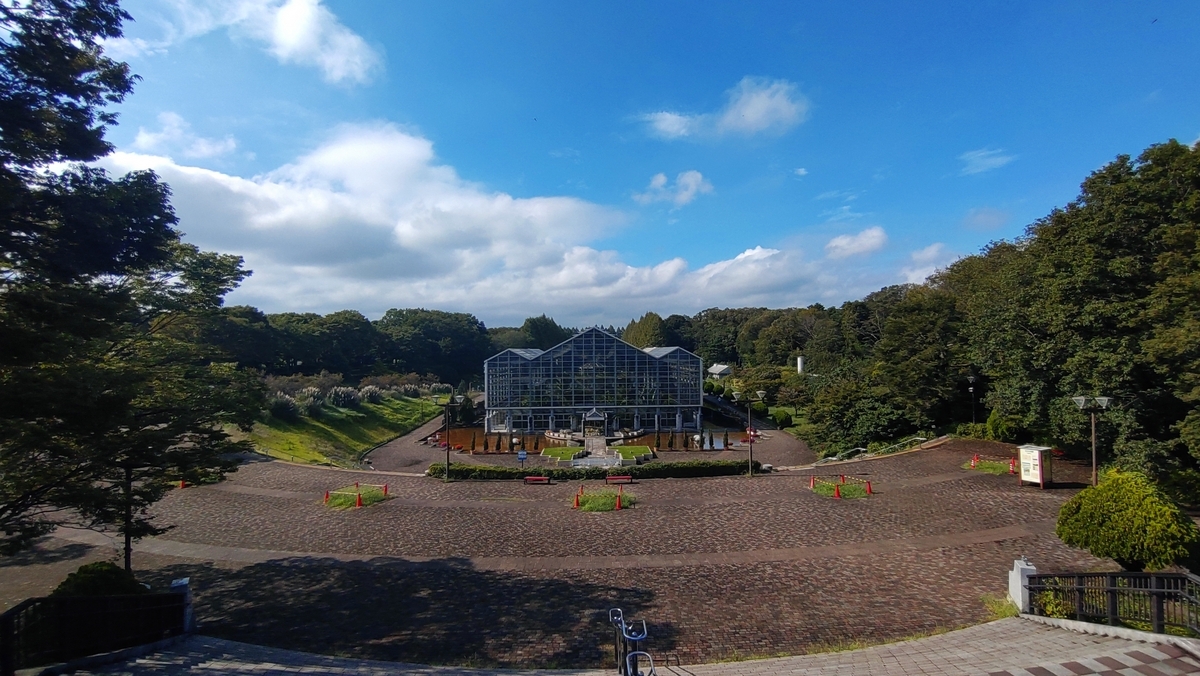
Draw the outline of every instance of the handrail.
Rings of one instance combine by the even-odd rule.
[[[626,672],[627,676],[656,676],[656,670],[651,655],[643,651],[633,651],[628,654],[626,660]],[[648,660],[650,667],[649,672],[642,672],[637,669],[637,664],[639,656],[643,656]]]
[[[1179,627],[1200,636],[1200,577],[1189,573],[1149,573],[1122,572],[1118,573],[1067,573],[1030,575],[1026,586],[1030,593],[1030,610],[1032,614],[1119,625],[1135,624],[1145,626],[1155,633],[1164,633],[1168,627]]]
[[[918,436],[913,436],[875,452],[868,454],[872,456],[879,455],[884,455],[888,453],[893,449],[899,448],[899,447],[911,445],[914,441],[922,443],[929,440],[927,438]]]

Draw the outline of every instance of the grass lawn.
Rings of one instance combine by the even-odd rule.
[[[541,450],[541,457],[554,458],[558,460],[571,460],[576,453],[580,452],[583,449],[579,447],[547,447]]]
[[[603,490],[598,492],[586,493],[579,498],[579,511],[591,512],[614,511],[615,507],[617,494],[617,490]],[[632,506],[636,503],[635,495],[624,491],[621,496],[623,510]]]
[[[317,419],[302,417],[293,422],[271,417],[254,425],[248,437],[259,452],[285,460],[323,464],[328,463],[348,465],[360,458],[362,453],[378,444],[406,433],[440,414],[441,409],[429,401],[405,398],[384,398],[379,404],[363,403],[359,409],[345,409],[326,406],[323,410],[324,415]]]
[[[364,507],[392,498],[389,496],[385,496],[382,489],[372,486],[360,486],[357,490],[354,484],[331,492],[329,500],[326,504],[329,508],[344,509],[355,508],[357,501],[356,492],[362,496],[362,503]]]
[[[997,461],[981,460],[976,464],[975,470],[995,475],[1000,475],[1009,474],[1010,470],[1009,463]],[[969,461],[960,466],[964,469],[972,469]]]
[[[621,458],[624,459],[635,459],[641,456],[651,454],[650,447],[646,446],[623,446],[619,447],[613,447],[618,451]]]
[[[840,494],[842,498],[849,499],[866,498],[867,494],[864,486],[856,483],[841,484]],[[829,483],[817,483],[813,491],[814,493],[828,497],[834,496],[834,485]]]

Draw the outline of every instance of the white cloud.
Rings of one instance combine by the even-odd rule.
[[[793,173],[798,177],[802,177],[808,175],[809,171],[805,168],[796,168]]]
[[[160,18],[164,34],[161,39],[123,38],[106,42],[105,49],[118,58],[165,52],[172,46],[221,28],[228,28],[236,37],[244,37],[264,43],[266,50],[280,62],[317,68],[328,82],[366,82],[382,62],[381,56],[357,34],[342,24],[334,14],[318,0],[165,0],[166,16]]]
[[[646,310],[692,313],[711,306],[800,306],[814,302],[835,303],[876,289],[894,279],[895,270],[810,258],[801,246],[770,248],[756,246],[695,267],[678,257],[636,266],[624,262],[618,252],[594,248],[593,242],[613,236],[629,219],[618,210],[571,197],[552,196],[519,198],[462,179],[453,168],[437,161],[431,141],[385,124],[338,127],[324,144],[272,172],[247,178],[187,165],[164,156],[124,151],[112,154],[101,163],[111,170],[153,169],[172,186],[174,204],[187,240],[204,248],[242,255],[254,273],[227,301],[255,305],[269,312],[357,309],[373,317],[392,307],[424,307],[473,312],[490,323],[518,323],[525,317],[545,312],[569,326],[620,321]]]
[[[970,230],[981,231],[994,230],[1007,224],[1011,218],[1011,214],[1002,210],[988,207],[970,209],[962,221],[962,225]]]
[[[672,202],[678,208],[689,204],[700,194],[707,194],[713,191],[713,185],[704,178],[700,172],[695,170],[691,170],[680,173],[676,178],[674,185],[669,185],[667,177],[664,173],[655,174],[650,181],[645,192],[633,194],[633,199],[641,204],[648,204],[661,201]]]
[[[803,122],[807,115],[809,103],[794,84],[786,80],[772,80],[747,76],[726,93],[727,103],[721,110],[710,113],[690,114],[671,111],[659,111],[641,115],[639,119],[643,121],[652,135],[668,140],[701,136],[716,137],[730,135],[782,134]]]
[[[162,128],[158,131],[150,131],[140,127],[133,143],[133,148],[143,152],[167,154],[177,153],[186,158],[209,158],[227,154],[237,148],[236,140],[228,135],[222,139],[211,139],[198,136],[192,132],[190,126],[180,115],[169,111],[158,114],[158,120]]]
[[[883,228],[878,226],[873,226],[853,235],[840,235],[831,239],[825,246],[827,257],[833,259],[840,259],[852,256],[869,254],[882,248],[887,243],[887,236]]]
[[[1017,155],[1006,155],[1004,149],[980,149],[966,152],[957,158],[965,164],[961,171],[961,175],[971,175],[985,172],[1005,166],[1016,159]]]
[[[905,282],[916,284],[924,283],[930,275],[947,266],[959,257],[955,254],[947,251],[944,243],[935,243],[910,253],[911,265],[903,267],[900,272]]]

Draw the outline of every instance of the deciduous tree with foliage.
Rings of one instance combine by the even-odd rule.
[[[76,164],[59,170],[60,163],[90,162],[109,152],[104,129],[116,119],[104,106],[122,100],[134,83],[125,65],[104,57],[100,43],[120,35],[122,21],[129,18],[113,0],[35,0],[0,8],[0,216],[5,222],[0,238],[0,426],[0,550],[15,551],[62,522],[95,527],[115,526],[126,538],[126,567],[132,539],[160,531],[145,513],[174,480],[206,481],[230,468],[223,454],[245,448],[223,432],[226,424],[248,425],[262,404],[256,378],[216,359],[219,351],[202,340],[204,322],[218,311],[222,297],[246,275],[237,257],[206,253],[180,241],[167,187],[148,171],[111,179],[104,171]]]

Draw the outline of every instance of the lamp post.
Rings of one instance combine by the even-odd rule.
[[[1080,410],[1084,410],[1090,412],[1091,423],[1092,465],[1092,487],[1096,486],[1098,482],[1097,448],[1096,415],[1097,411],[1107,409],[1113,398],[1101,396],[1095,397],[1078,396],[1071,399]]]
[[[755,394],[757,398],[753,399],[747,395],[745,398],[747,405],[747,429],[749,449],[748,470],[749,477],[754,477],[753,460],[753,444],[754,438],[752,416],[752,405],[754,401],[763,401],[766,395],[766,391],[757,391]],[[744,394],[738,391],[734,391],[732,395],[735,401],[740,401]]]
[[[971,398],[972,416],[972,424],[976,424],[976,413],[973,382],[974,383],[977,378],[973,375],[969,375],[968,378],[969,385],[968,390]]]
[[[461,406],[465,398],[463,395],[456,395],[452,397],[447,397],[446,403],[440,403],[437,396],[433,395],[434,404],[444,407],[445,442],[446,446],[445,471],[444,482],[448,482],[451,480],[450,473],[450,453],[451,449],[450,438],[450,420],[449,411],[451,406]]]

